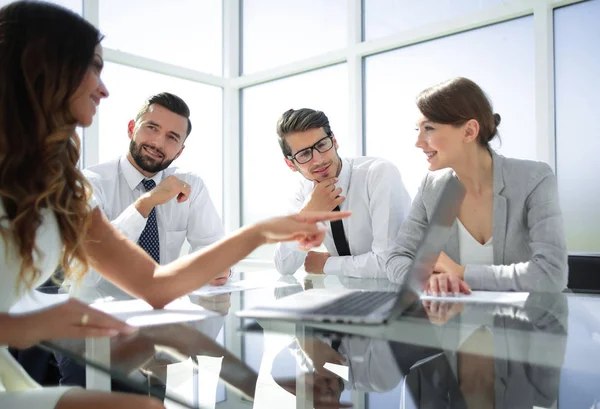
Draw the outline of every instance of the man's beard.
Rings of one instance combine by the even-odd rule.
[[[341,172],[342,164],[342,160],[339,155],[336,148],[335,151],[335,156],[336,158],[332,160],[331,166],[333,166],[337,164],[337,168],[334,176],[330,176],[330,178],[334,177],[338,177]],[[297,165],[295,165],[300,174],[306,179],[310,181],[314,181],[317,179],[311,179],[313,176],[311,172],[308,172],[308,175],[304,174]]]
[[[138,166],[144,171],[150,173],[157,173],[169,167],[173,160],[167,160],[163,158],[163,160],[159,162],[153,160],[145,157],[142,151],[142,145],[137,145],[132,139],[130,142],[129,151],[133,159]]]

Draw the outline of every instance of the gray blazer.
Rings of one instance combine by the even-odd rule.
[[[546,163],[506,158],[492,151],[493,165],[493,245],[494,265],[466,265],[465,280],[474,290],[519,291],[543,291],[558,292],[566,288],[568,272],[566,238],[559,204],[556,177]],[[391,282],[401,283],[410,267],[412,260],[440,196],[443,186],[456,175],[450,168],[427,173],[413,202],[409,215],[403,223],[393,247],[387,253],[386,270]],[[443,251],[452,259],[460,265],[459,254],[458,227],[456,220],[451,231],[451,235]]]

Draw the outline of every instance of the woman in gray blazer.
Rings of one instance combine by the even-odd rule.
[[[493,113],[491,103],[478,85],[465,78],[456,78],[423,91],[417,98],[417,105],[422,115],[418,122],[418,139],[416,145],[426,154],[430,170],[424,179],[418,193],[393,245],[388,252],[386,267],[388,278],[393,282],[402,283],[445,184],[452,178],[458,178],[465,187],[466,193],[448,241],[437,261],[425,291],[434,295],[469,293],[471,289],[505,291],[560,291],[566,288],[568,271],[566,240],[559,203],[556,179],[550,167],[546,163],[506,158],[496,153],[489,147],[489,143],[497,134],[500,116]]]

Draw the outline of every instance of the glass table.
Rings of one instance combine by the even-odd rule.
[[[419,302],[399,319],[384,326],[310,325],[285,322],[239,319],[234,312],[311,288],[345,288],[396,291],[397,287],[386,280],[364,280],[335,277],[295,276],[282,277],[273,271],[238,273],[231,280],[261,280],[263,287],[215,295],[190,295],[184,300],[213,312],[202,320],[145,325],[136,334],[105,339],[52,341],[41,345],[85,368],[89,388],[124,390],[153,395],[164,401],[167,408],[331,408],[336,407],[381,408],[600,408],[600,300],[597,296],[567,293],[553,294],[531,294],[524,302],[509,304]],[[90,297],[108,302],[127,298],[125,293],[108,295],[96,292]]]

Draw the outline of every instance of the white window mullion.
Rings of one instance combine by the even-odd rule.
[[[223,220],[226,231],[230,232],[240,227],[241,223],[241,190],[240,171],[241,165],[240,104],[240,90],[232,81],[240,75],[240,60],[241,50],[240,38],[241,14],[240,0],[224,0],[223,5],[223,49],[223,74],[225,78],[224,85],[223,104]]]
[[[347,147],[347,151],[351,156],[362,155],[365,153],[364,139],[363,112],[363,104],[364,100],[363,89],[363,64],[362,57],[357,52],[357,46],[362,42],[362,0],[348,0],[348,53],[347,57],[348,71],[348,82],[349,86],[348,93],[348,125],[349,139],[352,145]]]
[[[82,168],[85,168],[97,164],[99,161],[99,120],[100,112],[98,112],[90,126],[84,129],[82,137],[83,150],[80,163]],[[99,0],[83,0],[83,17],[96,27],[99,27]]]

